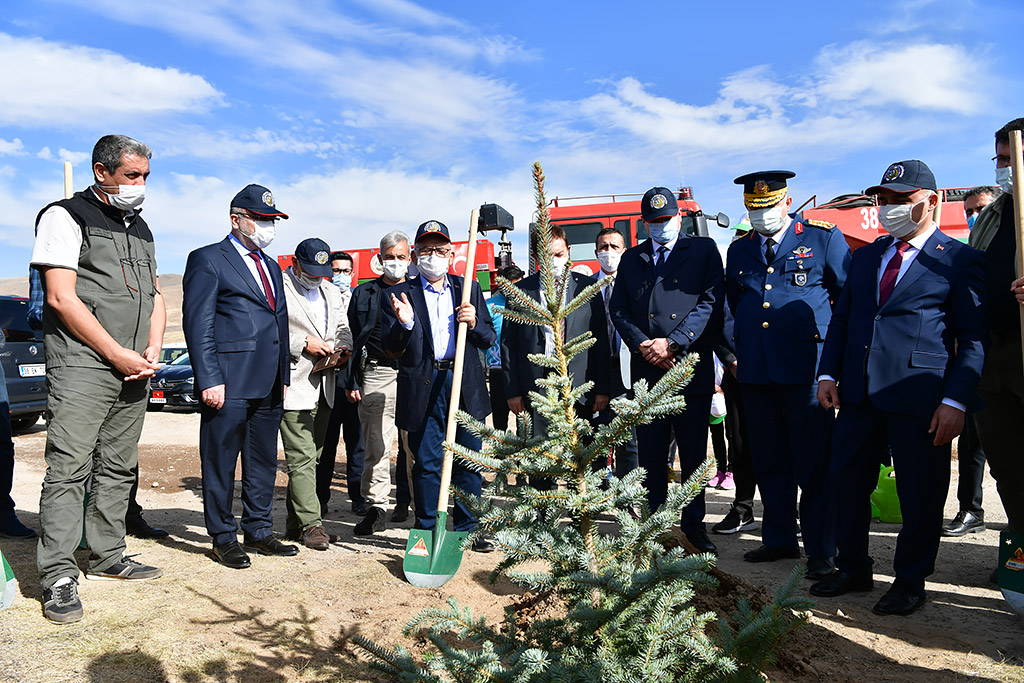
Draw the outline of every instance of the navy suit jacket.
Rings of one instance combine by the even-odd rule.
[[[659,279],[654,277],[652,241],[648,240],[626,251],[621,260],[609,308],[614,326],[632,354],[631,377],[633,381],[644,377],[651,385],[664,375],[664,370],[646,362],[639,353],[640,342],[665,336],[680,346],[679,356],[692,352],[699,354],[700,358],[691,381],[682,391],[686,395],[711,394],[714,389],[714,369],[711,354],[721,336],[724,284],[724,269],[716,243],[710,238],[681,236],[666,260]]]
[[[854,252],[848,279],[834,310],[822,354],[818,375],[829,375],[837,380],[841,404],[869,400],[878,410],[927,417],[932,415],[945,397],[970,407],[974,402],[988,341],[982,253],[936,230],[928,239],[883,306],[878,305],[878,278],[883,253],[894,238],[885,236]]]
[[[832,313],[832,303],[839,300],[851,259],[850,251],[841,230],[805,223],[795,216],[775,250],[776,255],[770,267],[766,262],[760,236],[753,230],[748,237],[736,240],[729,246],[726,270],[726,291],[728,303],[735,316],[734,334],[738,376],[741,382],[759,384],[814,384],[822,345]]]
[[[195,378],[196,392],[224,383],[226,399],[260,399],[268,396],[279,378],[283,385],[290,384],[288,318],[281,271],[275,260],[263,256],[262,263],[276,291],[276,310],[271,310],[265,295],[235,247],[226,238],[220,242],[194,250],[189,255],[183,277],[182,323]]]
[[[384,347],[390,354],[400,356],[395,424],[401,429],[414,432],[422,427],[430,407],[428,401],[435,372],[433,365],[435,361],[429,316],[422,288],[421,279],[418,275],[381,292],[380,306],[382,326],[381,334]],[[481,356],[474,349],[485,351],[496,342],[496,333],[479,285],[473,280],[470,302],[476,309],[476,326],[468,329],[460,408],[481,421],[490,413],[490,403]],[[401,299],[403,292],[415,309],[413,330],[406,330],[397,319],[390,302],[391,294]],[[461,304],[463,277],[447,274],[455,308]],[[458,323],[452,329],[453,336],[457,334]]]
[[[588,381],[594,381],[594,388],[578,400],[583,405],[591,405],[596,394],[610,395],[610,350],[606,316],[600,291],[588,304],[572,312],[566,320],[566,341],[590,331],[596,341],[589,349],[577,355],[570,361],[569,370],[573,377],[573,389]],[[527,354],[545,354],[545,328],[517,323],[506,318],[503,322],[501,336],[502,364],[506,385],[505,393],[507,397],[524,396],[531,390],[546,391],[543,387],[537,388],[536,380],[547,376],[550,371],[529,361]],[[597,282],[594,278],[572,271],[566,299],[570,302],[581,290]],[[539,272],[516,283],[518,287],[539,303],[541,286]]]

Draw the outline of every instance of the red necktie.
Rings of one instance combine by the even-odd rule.
[[[262,264],[262,260],[258,251],[253,251],[248,254],[256,263],[257,270],[261,280],[263,289],[266,295],[267,300],[271,310],[276,310],[276,300],[268,278]]]
[[[901,267],[903,259],[903,254],[910,246],[909,242],[901,241],[897,241],[896,251],[886,266],[879,284],[879,306],[883,305],[891,295],[896,285],[897,277]]]

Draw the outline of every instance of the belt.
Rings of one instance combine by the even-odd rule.
[[[454,367],[454,360],[436,360],[432,363],[435,370],[452,370]]]
[[[367,358],[367,364],[370,365],[388,367],[392,369],[399,369],[399,363],[398,359],[383,359]]]

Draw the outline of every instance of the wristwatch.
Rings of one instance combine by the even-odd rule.
[[[668,348],[672,354],[678,354],[680,350],[679,344],[673,340],[670,339],[668,342]]]

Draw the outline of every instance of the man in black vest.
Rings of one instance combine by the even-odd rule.
[[[163,572],[125,557],[125,514],[137,464],[138,446],[148,399],[148,379],[157,370],[165,323],[165,307],[159,288],[152,232],[140,214],[151,153],[149,146],[122,135],[108,135],[97,141],[92,157],[95,186],[48,206],[38,216],[31,265],[42,272],[46,298],[43,315],[47,378],[50,388],[47,410],[50,416],[45,453],[47,468],[40,499],[41,534],[36,555],[43,589],[44,616],[63,624],[82,619],[83,613],[77,590],[78,568],[73,555],[81,539],[86,478],[92,473],[92,489],[85,515],[85,527],[91,550],[87,579],[145,580],[159,577]]]

